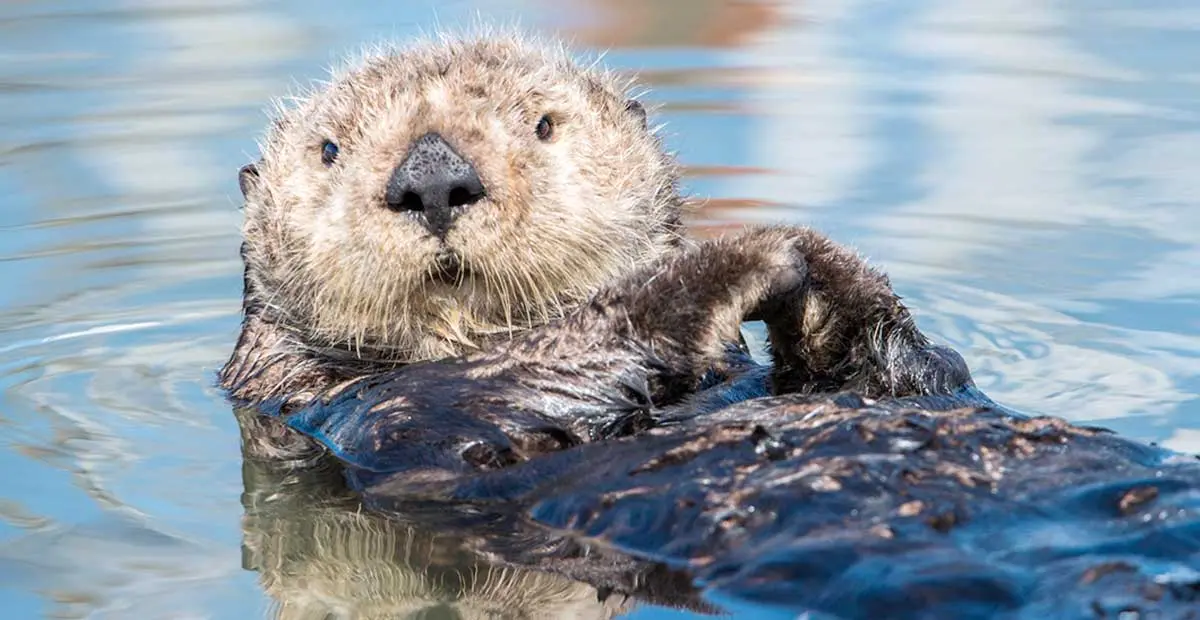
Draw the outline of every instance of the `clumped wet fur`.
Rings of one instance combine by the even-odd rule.
[[[743,321],[763,319],[773,337],[787,337],[772,344],[774,365],[755,393],[762,396],[775,385],[800,394],[850,388],[871,397],[966,393],[973,387],[965,365],[957,353],[927,342],[880,274],[866,267],[857,256],[809,229],[769,226],[683,248],[604,286],[585,304],[565,319],[532,329],[486,351],[364,376],[339,386],[287,419],[291,426],[320,439],[342,459],[359,468],[415,481],[510,466],[550,451],[641,432],[680,415],[699,415],[702,401],[719,408],[727,399],[708,399],[709,393],[727,394],[753,366],[730,366],[730,348]],[[714,373],[728,378],[704,391],[705,379]]]

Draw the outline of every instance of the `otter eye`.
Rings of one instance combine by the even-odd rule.
[[[544,115],[538,122],[536,128],[536,134],[539,140],[546,141],[552,138],[554,126],[553,121],[549,115]]]
[[[322,153],[321,155],[322,161],[326,166],[330,166],[337,158],[339,150],[337,145],[330,141],[326,140],[322,146]]]

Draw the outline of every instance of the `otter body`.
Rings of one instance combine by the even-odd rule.
[[[235,401],[263,413],[240,416],[247,459],[299,459],[332,453],[356,494],[382,513],[401,517],[417,501],[508,515],[513,538],[538,548],[534,554],[514,543],[487,550],[488,557],[596,582],[587,552],[566,545],[548,562],[545,541],[576,537],[686,568],[705,582],[745,596],[852,617],[922,615],[922,610],[972,617],[1029,613],[1111,613],[1113,592],[1166,615],[1185,608],[1189,579],[1163,586],[1168,567],[1194,565],[1200,551],[1200,465],[1096,431],[1004,411],[976,389],[961,356],[921,335],[885,277],[847,250],[805,227],[755,228],[717,240],[695,241],[682,237],[676,165],[647,125],[644,111],[613,76],[574,64],[562,50],[494,34],[381,51],[336,74],[331,83],[277,117],[258,163],[243,169],[245,291],[243,332],[220,380]],[[765,321],[773,363],[759,366],[738,345],[740,323]],[[1018,540],[1023,525],[1087,524],[1090,533],[1040,542]],[[1052,588],[1023,574],[1042,561],[1062,568]],[[1140,555],[1128,542],[1162,535],[1179,544]],[[1153,507],[1172,516],[1147,521]]]

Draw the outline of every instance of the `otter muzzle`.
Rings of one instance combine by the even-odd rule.
[[[387,185],[385,199],[388,208],[394,211],[413,213],[432,234],[443,240],[457,218],[472,204],[482,199],[487,193],[473,165],[457,153],[439,134],[430,132],[414,141],[404,159],[394,170]]]

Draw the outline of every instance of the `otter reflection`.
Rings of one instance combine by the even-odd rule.
[[[596,619],[615,617],[645,602],[710,614],[719,610],[700,600],[687,575],[610,551],[578,545],[523,524],[515,514],[417,503],[386,514],[363,509],[358,497],[345,487],[342,467],[330,459],[288,463],[245,455],[243,461],[243,568],[257,572],[260,585],[273,601],[272,617],[283,619],[332,618],[559,618]],[[244,433],[254,411],[235,410]]]

